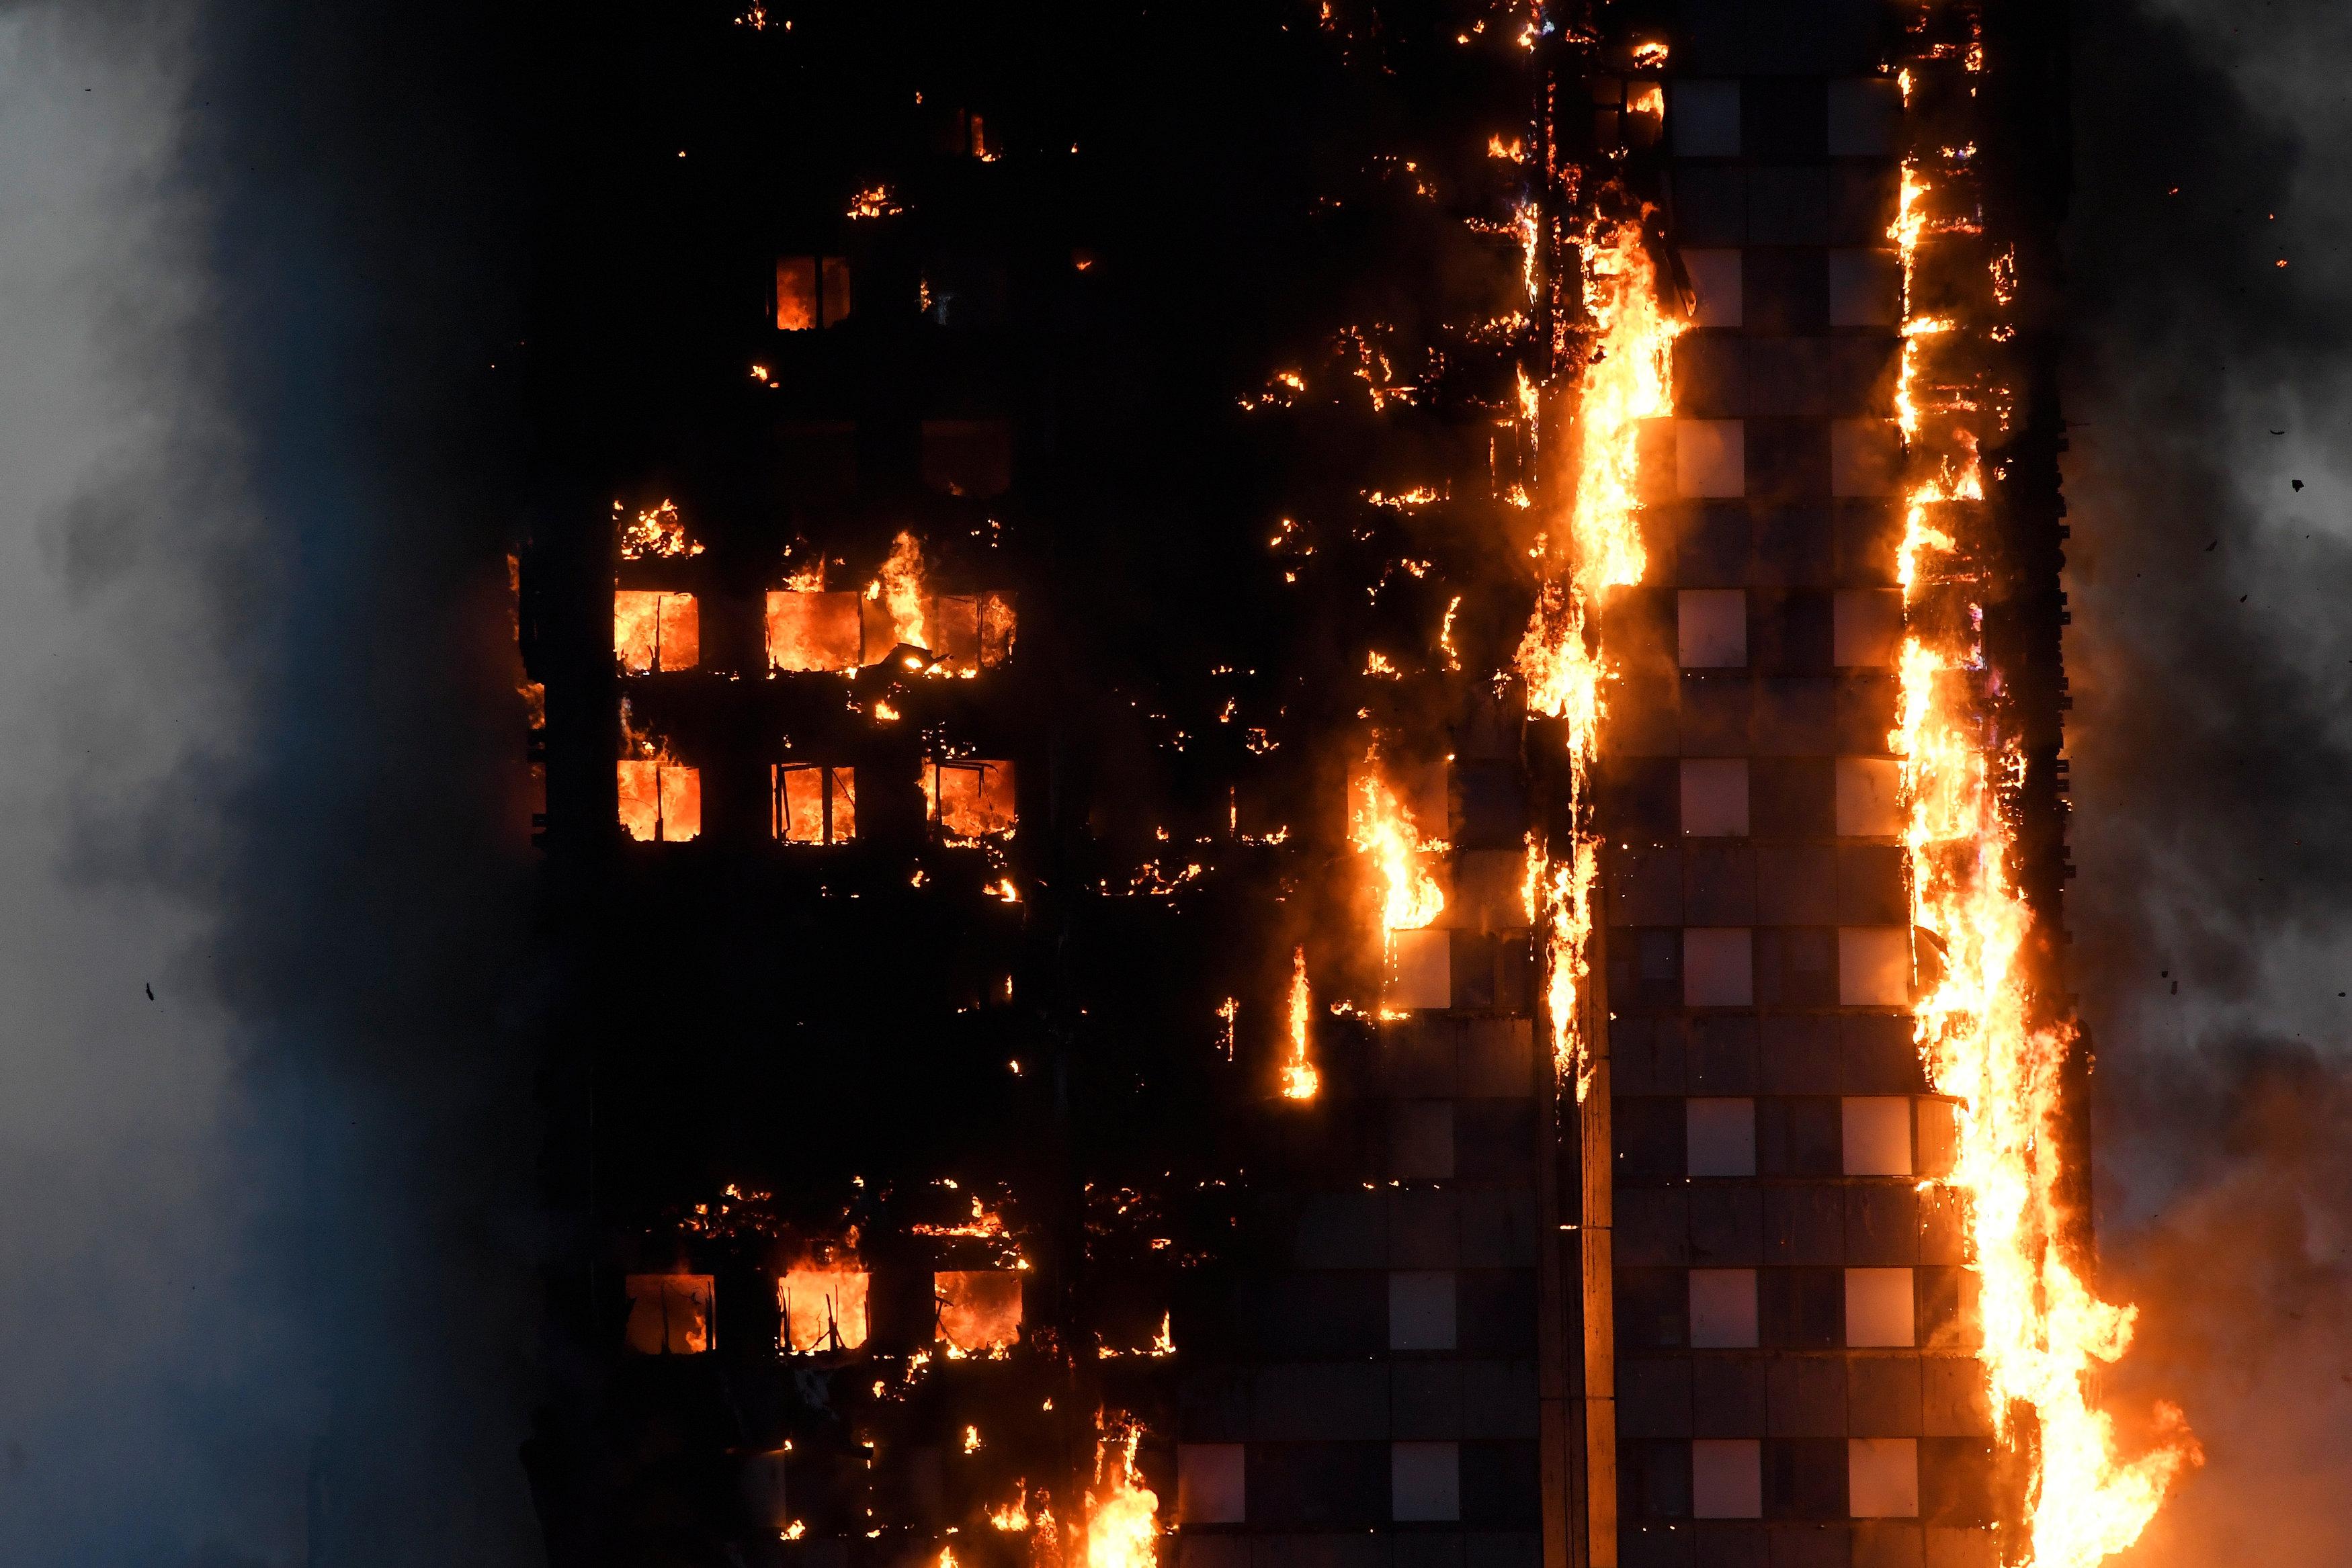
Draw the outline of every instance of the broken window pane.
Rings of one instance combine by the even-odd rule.
[[[951,837],[972,838],[1012,833],[1016,821],[1013,764],[1008,760],[974,760],[934,763],[925,770],[925,790],[929,819]]]
[[[809,330],[821,326],[831,327],[845,318],[850,309],[850,275],[848,262],[843,257],[784,256],[776,260],[774,325],[781,330]]]
[[[625,1344],[632,1353],[646,1354],[690,1354],[705,1353],[711,1348],[712,1276],[688,1274],[637,1274],[625,1277],[629,1307]]]
[[[795,1268],[777,1281],[779,1310],[788,1350],[803,1354],[859,1349],[866,1341],[868,1274],[859,1270]]]
[[[684,841],[698,837],[700,830],[700,796],[698,769],[660,760],[622,760],[616,763],[620,822],[631,838],[639,841]]]
[[[1004,1270],[951,1270],[934,1273],[937,1335],[950,1346],[951,1354],[986,1354],[1006,1351],[1019,1339],[1022,1318],[1022,1279],[1020,1273]]]
[[[860,667],[863,643],[859,594],[850,591],[771,591],[766,597],[767,645],[770,667],[784,672],[847,671]]]
[[[698,609],[692,594],[665,591],[619,590],[614,592],[614,652],[624,672],[633,674],[688,669],[698,664]]]
[[[772,770],[772,835],[782,842],[819,845],[850,842],[856,838],[854,769],[808,765],[776,765]]]

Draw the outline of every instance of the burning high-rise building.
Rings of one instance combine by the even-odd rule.
[[[653,31],[646,57],[671,118],[610,129],[614,188],[569,193],[614,235],[581,249],[550,397],[572,413],[523,577],[525,649],[543,697],[549,915],[572,979],[547,1063],[550,1196],[572,1225],[548,1271],[551,1398],[529,1458],[555,1562],[1240,1568],[1297,1557],[1333,1568],[2091,1567],[2132,1542],[2195,1447],[2168,1419],[2152,1451],[2124,1451],[2089,1382],[2130,1336],[2089,1275],[2078,1040],[2063,980],[2059,422],[2047,365],[2056,40],[2032,5],[1400,6],[1332,3],[1274,12],[1075,13],[932,26],[771,10]],[[597,334],[605,299],[650,327]]]

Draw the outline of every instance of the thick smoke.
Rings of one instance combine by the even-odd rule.
[[[2168,1393],[2185,1404],[2209,1457],[2132,1559],[2148,1564],[2296,1564],[2352,1560],[2339,1479],[2352,1454],[2352,1080],[2347,1023],[2352,1019],[2352,817],[2342,807],[2352,747],[2352,475],[2340,459],[2352,431],[2352,267],[2343,242],[2352,231],[2352,14],[2322,0],[2094,0],[2079,8],[2074,43],[2075,195],[2069,239],[2073,311],[2070,594],[2076,979],[2097,1042],[2102,1238],[2110,1291],[2143,1304],[2139,1343],[2111,1388],[2120,1407]]]
[[[0,1334],[13,1366],[0,1397],[0,1527],[11,1561],[88,1564],[512,1563],[536,1554],[515,1447],[525,1430],[530,1300],[528,864],[502,546],[515,517],[520,454],[499,376],[514,378],[516,219],[503,202],[515,141],[484,113],[506,59],[492,28],[447,6],[59,3],[0,8],[0,626],[8,643],[5,954],[7,1092],[0,1098],[0,1165],[12,1202],[0,1276]]]

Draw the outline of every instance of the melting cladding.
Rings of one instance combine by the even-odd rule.
[[[670,64],[743,85],[744,147],[792,146],[787,178],[747,151],[705,198],[707,222],[632,278],[740,305],[670,362],[684,385],[583,429],[575,460],[612,494],[531,543],[520,618],[543,762],[551,925],[577,974],[548,1063],[550,1197],[571,1239],[549,1269],[549,1400],[525,1456],[554,1562],[1233,1568],[1273,1551],[1349,1563],[2094,1565],[2132,1542],[2197,1451],[2177,1411],[2118,1434],[2091,1386],[2132,1328],[2089,1276],[2079,1040],[2062,976],[2057,421],[2046,353],[2053,41],[2030,9],[1986,5],[1511,11],[1331,5],[1275,21],[1127,19],[1079,48],[1149,42],[1167,73],[1255,49],[1233,90],[1258,112],[1191,142],[1021,86],[1013,36],[944,35],[876,77],[880,33],[792,34],[760,7]],[[775,107],[813,60],[838,67],[833,87]],[[1247,256],[1256,298],[1197,286]],[[757,187],[776,208],[761,229],[719,211]]]

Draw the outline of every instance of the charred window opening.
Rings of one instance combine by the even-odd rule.
[[[629,1305],[625,1333],[626,1348],[639,1354],[700,1354],[712,1349],[714,1290],[712,1275],[679,1274],[634,1274],[625,1277],[625,1291]]]
[[[777,1282],[779,1314],[785,1348],[792,1354],[811,1354],[858,1350],[867,1339],[867,1304],[869,1276],[861,1270],[809,1267],[791,1269]]]
[[[1008,760],[961,760],[930,762],[924,769],[924,788],[929,821],[950,838],[969,839],[1011,835],[1016,823],[1013,763]]]
[[[772,833],[780,842],[810,845],[841,844],[855,841],[856,832],[854,768],[779,763],[772,768]]]
[[[1002,1355],[1019,1341],[1023,1318],[1022,1275],[1016,1271],[983,1270],[940,1270],[933,1275],[937,1338],[948,1345],[950,1355]]]
[[[986,498],[1003,494],[1011,486],[1012,447],[1010,425],[1003,420],[929,420],[921,424],[920,476],[925,486],[955,497]]]
[[[846,318],[851,308],[850,267],[845,257],[794,256],[779,257],[774,267],[774,324],[779,330],[793,331],[832,327]]]
[[[693,594],[663,591],[617,590],[614,594],[614,645],[615,656],[624,674],[641,674],[694,668],[698,663],[698,608]]]
[[[631,839],[639,841],[681,842],[698,838],[701,831],[701,789],[698,769],[665,759],[622,759],[616,763],[619,822]]]

